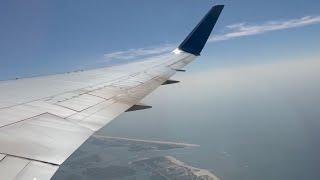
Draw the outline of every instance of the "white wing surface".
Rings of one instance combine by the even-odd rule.
[[[223,8],[222,4],[213,7],[198,25],[178,48],[169,54],[160,56],[144,61],[113,67],[48,76],[13,80],[0,82],[0,179],[8,180],[12,179],[35,180],[50,179],[62,163],[85,141],[95,132],[125,111],[130,110],[146,96],[158,87],[166,82],[170,83],[169,78],[199,55],[207,40]]]

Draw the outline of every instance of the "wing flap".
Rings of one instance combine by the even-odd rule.
[[[89,94],[99,97],[106,99],[109,99],[116,96],[117,95],[125,92],[125,90],[113,87],[107,86],[109,87],[105,87],[95,90],[94,90],[88,93]]]
[[[16,180],[41,180],[50,179],[58,169],[60,167],[58,166],[49,164],[35,161],[30,161],[26,167],[21,171],[19,173],[16,177]]]
[[[34,101],[29,103],[11,107],[9,108],[0,109],[0,128],[4,126],[5,126],[34,117],[44,113],[47,113],[54,114],[61,117],[66,117],[71,115],[75,113],[75,111],[52,104],[44,102],[45,101]]]
[[[117,103],[113,100],[109,100],[105,102],[92,107],[85,110],[70,117],[67,119],[79,125],[90,129],[94,131],[96,131],[108,123],[127,109],[131,106],[127,104]]]
[[[28,179],[33,180],[50,179],[57,170],[58,166],[40,162],[29,160],[27,159],[0,154],[0,156],[4,156],[3,157],[0,161],[0,169],[1,179],[7,179],[24,180]]]
[[[63,101],[56,103],[58,105],[75,111],[79,112],[97,104],[98,104],[104,101],[105,99],[95,96],[94,96],[87,94],[82,94],[82,95],[75,97],[74,98]]]
[[[77,125],[62,118],[51,114],[46,113],[17,123],[2,127],[0,133],[0,151],[1,153],[49,163],[59,165],[93,133],[93,131],[81,126]]]
[[[9,156],[5,156],[0,162],[0,170],[1,178],[4,179],[15,179],[20,172],[27,166],[30,161],[28,160],[16,157]]]

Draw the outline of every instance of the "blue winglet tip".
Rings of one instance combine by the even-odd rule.
[[[224,7],[224,5],[214,5],[199,23],[187,37],[179,46],[179,50],[180,49],[186,52],[196,55],[200,55],[200,54],[206,43],[211,33],[211,32],[215,25]]]

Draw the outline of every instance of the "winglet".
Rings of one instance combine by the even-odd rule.
[[[200,22],[187,37],[184,41],[180,44],[179,49],[192,54],[196,55],[200,55],[200,53],[205,45],[209,37],[211,32],[217,21],[224,7],[224,5],[215,5],[217,6],[213,6],[210,10]]]

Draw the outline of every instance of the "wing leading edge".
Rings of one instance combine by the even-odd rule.
[[[85,141],[95,132],[107,124],[116,117],[138,104],[142,99],[164,83],[168,82],[169,78],[196,58],[202,50],[223,8],[223,4],[213,7],[181,44],[178,48],[169,54],[153,58],[154,59],[115,67],[65,74],[0,82],[0,179],[50,179],[62,163]]]

